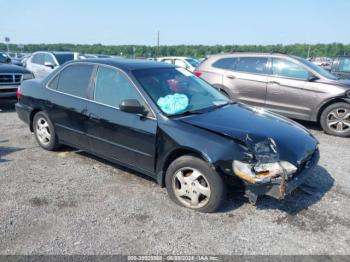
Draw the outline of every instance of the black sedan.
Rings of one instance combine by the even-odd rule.
[[[251,202],[255,202],[258,196],[266,194],[280,199],[300,185],[305,177],[311,172],[319,159],[318,142],[307,130],[294,122],[280,116],[230,100],[204,81],[185,70],[168,64],[149,61],[121,59],[91,60],[70,62],[57,69],[42,81],[32,80],[24,82],[19,91],[19,100],[15,107],[19,117],[28,124],[40,146],[48,150],[54,150],[61,144],[66,144],[86,151],[111,161],[143,173],[155,179],[161,185],[166,187],[171,199],[183,206],[204,212],[212,212],[218,209],[224,199],[227,186],[232,183],[242,186]]]

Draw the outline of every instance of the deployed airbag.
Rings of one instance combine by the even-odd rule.
[[[161,110],[167,114],[171,115],[181,113],[185,111],[188,106],[189,102],[189,100],[187,96],[183,94],[176,93],[174,94],[168,95],[164,97],[160,97],[157,102],[158,106],[162,109]]]

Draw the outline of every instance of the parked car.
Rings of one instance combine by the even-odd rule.
[[[338,56],[334,61],[332,65],[331,72],[333,74],[339,78],[340,79],[350,79],[350,56]]]
[[[101,54],[81,54],[80,56],[79,54],[79,59],[87,59],[102,58],[125,58],[122,56],[107,55]]]
[[[8,55],[11,59],[11,63],[19,66],[23,66],[22,60],[23,58],[23,54],[14,52],[9,52]]]
[[[315,58],[311,58],[308,60],[315,64],[327,70],[330,70],[331,68],[331,67],[333,60],[331,58],[325,57],[313,57]]]
[[[21,85],[24,80],[32,79],[33,78],[33,74],[25,68],[14,65],[10,63],[10,60],[7,55],[3,55],[3,53],[0,53],[0,99],[3,98],[16,98],[16,96],[17,88]]]
[[[174,64],[178,66],[186,69],[192,72],[194,71],[196,67],[200,64],[199,61],[193,58],[189,57],[159,57],[157,60],[157,61],[171,64]]]
[[[48,75],[56,68],[65,63],[72,60],[77,59],[77,53],[71,52],[47,52],[39,51],[41,52],[36,52],[32,54],[30,58],[27,59],[26,64],[26,68],[32,72],[35,76],[36,78],[41,79],[45,78]]]
[[[205,212],[212,212],[218,209],[225,197],[226,185],[230,182],[235,182],[244,187],[251,202],[255,202],[259,195],[267,194],[281,199],[298,186],[312,171],[319,157],[317,140],[302,126],[283,117],[234,102],[185,69],[166,64],[143,60],[119,59],[95,59],[70,62],[58,69],[42,81],[27,81],[21,87],[16,108],[19,118],[28,124],[40,146],[48,150],[55,150],[61,143],[73,146],[145,174],[157,180],[160,185],[165,185],[172,200],[186,207]]]
[[[280,54],[256,53],[233,53],[231,54],[223,54],[211,56],[197,68],[195,74],[213,85],[219,90],[231,98],[254,106],[263,107],[269,110],[290,118],[311,121],[319,122],[326,133],[339,136],[350,136],[350,81],[339,80],[333,75],[327,71],[304,59],[299,57]]]

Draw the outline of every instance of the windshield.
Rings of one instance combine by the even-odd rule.
[[[54,54],[59,64],[60,65],[64,64],[64,63],[69,61],[74,60],[74,55],[73,53],[71,54]]]
[[[303,58],[297,57],[293,57],[296,59],[300,62],[311,68],[311,69],[315,71],[319,74],[328,79],[335,80],[338,78],[326,70],[319,66]]]
[[[181,68],[153,68],[151,69],[135,70],[133,73],[135,77],[154,102],[155,102],[162,112],[168,115],[177,115],[187,113],[193,113],[200,110],[214,108],[225,105],[231,101],[229,99],[207,83],[186,70]]]
[[[194,67],[196,67],[200,64],[198,60],[197,62],[197,60],[192,58],[187,58],[189,59],[185,59],[186,61]]]

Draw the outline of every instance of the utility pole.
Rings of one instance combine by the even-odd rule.
[[[160,42],[160,33],[158,30],[157,39],[157,58],[159,56],[159,52]]]

